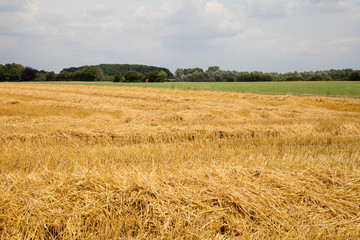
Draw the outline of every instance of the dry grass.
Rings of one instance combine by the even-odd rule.
[[[0,84],[0,239],[240,239],[359,239],[360,234],[360,99],[281,96],[131,88],[11,84]]]

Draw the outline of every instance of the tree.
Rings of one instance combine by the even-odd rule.
[[[98,68],[87,66],[83,68],[74,72],[73,76],[73,80],[76,81],[94,81],[99,80],[99,73],[97,69]]]
[[[124,76],[126,72],[131,71],[135,71],[140,73],[145,74],[152,71],[162,71],[166,72],[169,78],[173,78],[173,74],[168,70],[170,69],[160,67],[135,64],[99,64],[101,65],[90,66],[98,69],[98,71],[104,71],[103,72],[104,78],[111,76],[115,76],[116,72],[121,72],[123,76]],[[80,67],[76,67],[66,68],[62,70],[68,72],[73,73],[84,68],[87,66],[84,66]],[[99,74],[100,78],[99,78],[101,81],[101,72]]]
[[[184,75],[184,69],[180,68],[177,68],[175,72],[175,77],[179,79]]]
[[[99,81],[103,81],[104,79],[104,73],[102,69],[103,68],[98,67],[97,69],[98,73],[97,71],[97,78],[96,76],[97,79],[95,80]]]
[[[184,69],[184,73],[185,75],[190,74],[197,72],[199,72],[203,73],[204,72],[203,69],[199,68],[187,68],[189,69]]]
[[[207,79],[204,73],[205,72],[198,71],[193,72],[192,74],[188,74],[191,76],[190,81],[193,82],[202,82],[207,81]]]
[[[95,81],[99,79],[99,74],[98,70],[94,67],[85,67],[82,71],[83,82],[84,81]]]
[[[55,81],[56,77],[56,75],[52,70],[51,72],[47,72],[45,79],[47,81]]]
[[[147,73],[146,73],[143,78],[143,80],[148,80],[150,82],[159,82],[159,75],[158,77],[159,71],[152,71]]]
[[[115,72],[117,73],[115,74],[113,82],[122,82],[123,80],[123,79],[122,75],[120,71],[117,71],[119,72]]]
[[[30,67],[25,67],[23,71],[22,72],[22,81],[35,81],[36,77],[36,75],[38,72],[39,71]]]
[[[36,74],[35,82],[36,81],[42,81],[40,82],[46,81],[46,78],[44,74],[39,72]]]
[[[350,75],[348,79],[350,81],[360,81],[360,70],[355,70],[357,71],[353,71]]]
[[[317,74],[313,76],[308,79],[310,81],[323,81],[324,79],[322,75],[318,74]]]
[[[22,73],[24,69],[24,67],[22,65],[13,63],[11,64],[6,64],[5,66],[7,78],[7,82],[8,81],[14,82],[21,81],[22,77]]]
[[[72,79],[72,74],[66,71],[64,71],[60,72],[60,73],[56,75],[56,79],[54,80],[59,81],[71,81]]]
[[[215,72],[221,69],[220,68],[219,66],[211,66],[207,68],[209,69],[205,72]]]
[[[286,81],[302,81],[305,79],[300,75],[293,75],[288,77],[287,76]]]
[[[167,76],[167,73],[163,71],[159,71],[161,72],[158,72],[157,77],[158,77],[158,81],[160,82],[164,82]]]
[[[0,82],[2,82],[7,81],[7,76],[5,67],[6,66],[0,65]]]
[[[125,82],[138,82],[143,79],[144,75],[143,74],[136,71],[130,71],[126,72],[124,76],[125,80]]]

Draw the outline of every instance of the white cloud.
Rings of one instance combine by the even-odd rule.
[[[354,9],[356,5],[355,4],[356,0],[298,0],[296,4],[297,8],[301,11],[303,11],[307,13],[313,13],[317,14],[324,13],[339,13],[347,11]]]
[[[342,38],[329,41],[327,44],[332,50],[331,52],[334,54],[338,54],[345,55],[349,56],[359,54],[360,50],[360,37],[358,38]]]
[[[139,20],[143,20],[147,21],[151,20],[156,21],[164,21],[168,24],[173,25],[186,25],[190,27],[194,25],[200,25],[213,28],[219,31],[236,31],[240,29],[241,25],[235,14],[233,13],[218,0],[196,0],[192,1],[186,0],[181,1],[162,1],[158,8],[152,11],[148,9],[143,5],[138,7],[134,15]]]
[[[205,20],[211,21],[213,25],[214,23],[220,31],[236,31],[241,29],[242,25],[236,17],[237,16],[233,13],[227,8],[217,0],[210,0],[205,3],[205,11],[206,15],[204,16]]]
[[[29,23],[35,21],[36,15],[37,15],[39,11],[39,7],[40,3],[36,1],[31,1],[33,2],[28,2],[25,7],[25,10],[23,11],[18,12],[18,15],[22,17],[24,21],[28,22]]]
[[[146,10],[144,5],[139,6],[136,10],[135,15],[134,13],[135,18],[139,19],[143,19],[146,18],[147,14],[146,15]]]
[[[286,56],[297,56],[301,55],[314,56],[320,53],[320,49],[318,44],[306,39],[295,39],[291,38],[289,39],[283,39],[285,40],[280,43],[279,41],[279,45],[280,53]]]
[[[239,0],[123,0],[119,1],[109,0],[48,1],[44,0],[2,0],[0,4],[0,18],[5,20],[0,22],[0,63],[17,62],[35,67],[58,71],[65,67],[76,65],[105,63],[138,63],[164,66],[174,70],[178,67],[207,67],[207,65],[220,65],[223,69],[277,71],[298,70],[297,66],[312,69],[316,68],[320,62],[329,68],[338,68],[335,66],[359,68],[360,57],[360,32],[356,30],[360,24],[359,6],[355,0]]]
[[[109,14],[109,12],[112,12],[112,9],[109,7],[103,4],[95,4],[95,5],[86,9],[86,13],[92,16],[96,16],[94,17],[100,16],[104,16]]]
[[[114,19],[104,22],[98,24],[104,32],[105,31],[109,30],[113,31],[118,30],[122,30],[124,24],[123,23],[123,22],[117,19]]]
[[[244,31],[234,36],[219,38],[213,40],[211,44],[218,45],[231,45],[240,44],[240,42],[245,41],[252,41],[250,42],[257,41],[265,41],[275,37],[270,34],[266,33],[263,30],[259,29],[251,29]]]
[[[13,36],[5,35],[1,35],[0,33],[0,40],[1,44],[0,45],[0,49],[6,50],[7,49],[16,47],[17,43],[17,38]]]
[[[27,2],[26,0],[14,0],[10,1],[4,1],[0,2],[0,13],[3,12],[15,12],[24,9],[25,6]]]
[[[244,7],[247,13],[250,17],[265,18],[265,19],[278,18],[283,18],[288,17],[291,13],[291,8],[292,8],[294,4],[294,0],[260,0],[254,1],[250,0],[246,0],[245,2],[245,6]]]

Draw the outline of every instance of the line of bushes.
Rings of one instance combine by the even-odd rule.
[[[209,67],[207,71],[204,71],[200,68],[194,68],[184,69],[178,68],[175,72],[175,81],[188,82],[257,82],[280,81],[335,81],[360,81],[360,71],[355,71],[351,69],[335,70],[334,69],[323,71],[310,71],[300,72],[278,73],[273,72],[271,73],[265,73],[257,71],[249,72],[228,71],[220,70],[220,68],[216,66],[212,66],[214,67]]]
[[[53,72],[39,71],[33,68],[29,67],[25,67],[20,64],[12,63],[13,64],[0,65],[0,81],[5,82],[18,82],[22,81],[26,82],[31,81],[100,81],[128,82],[145,82],[146,80],[150,82],[163,82],[167,79],[168,75],[165,71],[161,70],[152,70],[152,67],[147,68],[148,72],[144,73],[132,70],[128,71],[123,75],[121,71],[117,71],[114,75],[105,75],[103,69],[99,67],[93,66],[87,66],[79,68],[75,71],[70,72],[62,70],[58,75]]]
[[[27,81],[102,81],[125,82],[159,82],[170,81],[193,82],[258,82],[281,81],[360,81],[360,71],[351,69],[318,71],[293,72],[285,73],[265,73],[257,71],[249,72],[225,71],[216,66],[209,67],[207,72],[200,68],[190,68],[186,69],[178,68],[175,72],[175,77],[168,69],[149,66],[139,65],[104,64],[95,66],[85,66],[78,68],[70,68],[62,71],[58,74],[51,72],[47,72],[43,70],[39,71],[30,67],[25,67],[20,64],[12,63],[13,64],[0,65],[0,81],[12,82]],[[130,70],[133,65],[135,69],[139,69],[142,71]],[[106,67],[106,75],[102,67]],[[113,72],[116,69],[121,70]],[[129,70],[124,72],[127,68]]]

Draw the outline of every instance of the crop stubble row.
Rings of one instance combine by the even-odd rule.
[[[135,88],[10,84],[0,84],[0,236],[5,239],[24,238],[46,239],[51,238],[142,238],[261,238],[355,238],[360,236],[360,173],[360,100],[345,98],[270,96],[250,94],[203,92]]]

